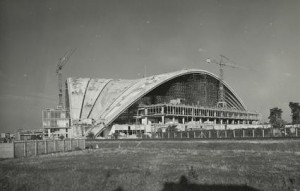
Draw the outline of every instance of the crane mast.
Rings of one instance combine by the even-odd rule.
[[[58,78],[58,95],[59,97],[58,108],[64,108],[63,99],[63,90],[62,73],[62,69],[67,63],[72,54],[74,53],[76,49],[71,49],[66,52],[63,57],[60,58],[56,68],[56,74]]]
[[[211,63],[219,65],[219,76],[220,80],[219,85],[219,93],[217,107],[224,108],[228,107],[227,106],[227,104],[225,100],[224,80],[224,67],[240,68],[242,68],[236,65],[228,63],[229,60],[230,59],[223,55],[220,55],[221,59],[219,61],[214,59],[206,59],[207,64],[208,63]]]

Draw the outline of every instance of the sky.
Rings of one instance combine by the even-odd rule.
[[[19,129],[37,129],[42,127],[42,108],[56,108],[58,101],[57,78],[55,72],[56,65],[65,52],[73,47],[77,49],[63,69],[63,76],[64,80],[68,77],[83,77],[125,79],[132,79],[190,68],[203,69],[219,75],[218,65],[205,63],[206,58],[220,59],[220,54],[225,55],[234,63],[247,69],[225,68],[224,74],[226,82],[234,89],[244,102],[250,111],[255,111],[261,113],[263,122],[268,120],[269,110],[274,107],[280,107],[283,111],[283,119],[291,123],[291,112],[288,106],[289,102],[300,102],[300,85],[299,80],[300,62],[300,1],[295,0],[138,0],[0,0],[0,90],[0,132],[13,132]]]

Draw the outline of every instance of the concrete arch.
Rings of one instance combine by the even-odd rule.
[[[148,93],[163,84],[171,80],[184,75],[193,74],[204,74],[213,77],[219,81],[219,77],[207,71],[198,69],[187,69],[174,72],[162,74],[134,80],[113,80],[103,79],[91,80],[86,78],[68,79],[70,108],[72,114],[71,116],[72,120],[80,120],[79,117],[81,113],[83,113],[82,117],[89,117],[96,121],[97,124],[105,124],[105,126],[109,125],[127,109]],[[229,90],[227,99],[225,98],[230,104],[236,106],[236,109],[242,111],[246,111],[247,108],[240,98],[226,82],[223,82],[225,87]],[[93,82],[93,88],[90,87],[92,83],[88,84],[88,81]],[[76,103],[79,99],[81,103]],[[81,95],[85,92],[87,95]],[[98,89],[95,85],[99,85]],[[82,109],[77,107],[82,106]],[[82,93],[80,95],[76,92]]]

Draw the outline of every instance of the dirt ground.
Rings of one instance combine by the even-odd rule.
[[[102,145],[99,149],[92,149],[80,151],[47,155],[43,155],[36,157],[13,159],[8,159],[0,161],[0,190],[96,190],[141,191],[202,190],[200,191],[213,190],[253,190],[291,191],[300,190],[300,152],[294,149],[290,150],[282,150],[274,149],[270,146],[262,150],[252,149],[251,145],[239,147],[235,144],[235,150],[224,149],[220,146],[212,146],[208,143],[203,144],[199,147],[183,146],[178,146],[185,143],[178,143],[177,147],[168,148],[163,146],[155,147],[153,142],[152,148],[141,147],[145,142],[124,148],[121,143],[115,148],[106,148]],[[218,143],[223,145],[227,143]]]

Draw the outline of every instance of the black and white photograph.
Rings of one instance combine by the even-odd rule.
[[[300,0],[0,0],[0,190],[7,191],[70,191],[227,191],[300,191]]]

